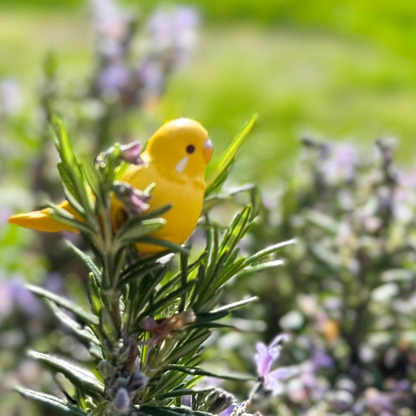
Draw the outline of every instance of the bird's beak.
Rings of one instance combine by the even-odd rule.
[[[207,164],[210,160],[212,155],[213,149],[213,147],[211,142],[208,138],[204,143],[204,147],[203,152],[204,159]]]

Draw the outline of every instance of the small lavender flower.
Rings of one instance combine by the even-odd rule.
[[[184,66],[189,62],[191,54],[194,48],[196,39],[196,28],[199,22],[199,17],[197,13],[194,9],[187,7],[181,7],[174,9],[164,9],[156,11],[149,19],[147,23],[148,42],[147,51],[138,64],[137,73],[140,84],[143,90],[142,95],[145,102],[150,103],[161,96],[165,90],[166,78],[171,72]]]
[[[393,410],[393,404],[391,398],[391,396],[387,393],[382,392],[372,386],[371,388],[367,388],[364,394],[365,402],[366,406],[370,409],[377,412]]]
[[[357,168],[359,161],[358,155],[356,150],[352,145],[346,144],[339,144],[331,147],[330,150],[330,155],[323,162],[321,167],[327,183],[334,185],[341,182],[350,182],[354,177],[356,168]]]
[[[221,416],[231,416],[236,408],[238,408],[238,405],[235,403],[233,403],[233,404],[224,410],[218,415]]]
[[[260,416],[262,415],[258,412],[254,413],[255,414],[250,414],[247,412],[247,408],[248,402],[243,402],[242,404],[238,405],[239,404],[234,404],[225,410],[221,413],[220,412],[220,416]]]
[[[181,403],[183,406],[190,407],[192,406],[192,397],[191,395],[181,396]]]
[[[403,171],[398,171],[396,177],[398,185],[394,191],[392,206],[394,218],[399,222],[406,224],[410,224],[413,220],[415,212],[416,200],[416,172],[414,171],[407,172]]]
[[[257,353],[254,358],[256,363],[258,379],[266,390],[271,390],[273,395],[279,395],[283,390],[282,380],[283,380],[291,376],[295,373],[295,369],[292,367],[282,367],[271,371],[272,365],[280,357],[280,343],[284,341],[288,341],[289,337],[286,335],[278,335],[268,346],[261,342],[256,344]]]
[[[138,66],[137,73],[138,79],[140,84],[144,90],[143,94],[145,98],[150,99],[154,97],[158,97],[162,95],[165,90],[166,81],[165,70],[163,64],[159,59],[152,57],[147,57],[140,61]]]
[[[130,17],[120,8],[119,8],[114,0],[90,0],[91,6],[93,22],[96,33],[98,52],[104,59],[112,61],[125,56],[126,52],[126,45],[129,34]]]
[[[310,397],[315,401],[322,399],[326,390],[320,381],[317,377],[317,372],[320,368],[332,366],[333,360],[323,352],[318,355],[314,355],[311,360],[309,360],[300,365],[300,373],[298,378],[298,382],[299,392],[303,391],[304,392],[303,396],[306,397],[306,396]]]
[[[141,142],[138,141],[123,145],[120,146],[120,159],[128,163],[136,165],[140,165],[144,163],[140,156],[142,147]],[[103,166],[106,164],[106,160],[114,153],[116,147],[112,146],[106,151],[99,155],[95,160],[95,164],[99,166]]]
[[[137,141],[126,145],[120,146],[121,153],[121,157],[125,162],[136,165],[140,165],[144,163],[140,156],[142,145],[139,141]]]
[[[66,291],[65,289],[63,276],[58,272],[50,272],[46,277],[44,283],[45,288],[51,292],[55,293],[56,294],[65,295]]]
[[[129,69],[124,63],[120,62],[115,63],[111,64],[102,69],[98,76],[97,83],[98,88],[101,93],[110,94],[122,94],[123,90],[127,88],[132,81],[131,73]]]
[[[326,351],[316,346],[314,346],[313,350],[313,354],[311,359],[313,370],[316,371],[324,367],[331,367],[333,366],[334,362],[333,358],[326,353]]]
[[[162,9],[155,12],[148,20],[147,28],[149,35],[149,49],[161,53],[169,52],[170,64],[171,68],[177,68],[188,62],[190,54],[195,44],[196,32],[196,28],[199,22],[199,16],[195,9],[187,7],[179,7],[175,9]]]
[[[130,186],[128,183],[116,181],[114,184],[113,189],[116,196],[120,201],[122,201],[128,213],[132,215],[138,215],[143,212],[147,210],[150,206],[146,203],[151,199],[151,195],[145,193],[141,191]]]
[[[0,299],[2,299],[0,310],[0,317],[6,317],[12,313],[14,307],[18,308],[26,315],[30,317],[34,317],[38,316],[42,313],[43,309],[42,305],[34,295],[27,289],[24,286],[23,280],[18,277],[13,277],[11,280],[0,283]]]

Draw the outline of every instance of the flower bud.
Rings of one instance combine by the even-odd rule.
[[[113,189],[116,196],[124,205],[129,214],[135,215],[139,215],[141,212],[145,211],[150,207],[147,203],[152,196],[132,187],[128,183],[124,182],[116,181],[114,184]]]
[[[110,147],[110,148],[96,157],[95,161],[95,165],[103,168],[107,165],[107,160],[112,156],[117,148],[119,149],[118,158],[128,163],[136,165],[140,165],[144,163],[140,156],[142,145],[140,142],[136,141],[126,145],[118,145]]]
[[[126,389],[124,388],[120,388],[117,392],[114,399],[113,403],[114,409],[118,412],[123,413],[128,411],[130,407],[131,403],[130,397]]]
[[[221,389],[216,389],[209,393],[205,400],[205,410],[214,414],[218,414],[229,407],[230,407],[234,400],[234,396],[225,391]]]
[[[139,141],[137,141],[126,145],[120,146],[121,154],[121,159],[128,163],[136,165],[140,165],[144,163],[140,156],[142,145]]]
[[[127,387],[128,392],[136,392],[146,386],[148,381],[148,377],[143,373],[141,371],[137,370],[138,371],[135,371],[131,377],[131,378]]]

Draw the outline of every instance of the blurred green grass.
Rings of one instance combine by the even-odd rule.
[[[413,163],[416,150],[416,78],[416,52],[411,35],[415,29],[408,23],[416,20],[416,6],[369,1],[363,2],[343,2],[333,5],[323,0],[300,2],[280,1],[264,1],[257,3],[245,1],[237,2],[190,2],[200,5],[207,19],[203,26],[195,59],[192,65],[172,78],[157,117],[160,122],[168,118],[186,116],[200,120],[210,132],[219,153],[239,130],[252,113],[259,113],[259,123],[243,152],[243,156],[235,169],[240,180],[273,181],[291,162],[298,146],[298,137],[306,134],[324,138],[353,140],[369,150],[375,138],[393,135],[400,138],[399,159]],[[49,50],[56,51],[62,78],[74,83],[86,76],[92,67],[93,40],[86,5],[79,1],[70,2],[41,0],[35,4],[21,0],[16,2],[5,1],[0,10],[0,76],[13,76],[23,81],[33,100],[43,58]],[[150,7],[150,2],[131,1],[126,3]]]
[[[322,138],[347,139],[362,143],[365,149],[370,149],[373,141],[380,136],[393,135],[400,137],[401,143],[399,151],[402,160],[413,161],[416,145],[414,140],[416,124],[414,114],[416,99],[413,61],[395,56],[387,50],[368,43],[359,43],[343,37],[311,31],[300,32],[287,29],[264,29],[254,25],[236,24],[230,26],[210,27],[204,32],[201,49],[194,65],[185,73],[179,74],[171,85],[165,98],[164,109],[168,116],[186,115],[197,118],[213,130],[214,140],[217,135],[225,140],[237,131],[250,113],[259,112],[259,124],[246,150],[252,160],[240,165],[239,174],[247,181],[254,174],[246,169],[255,168],[256,179],[273,176],[291,160],[286,157],[294,154],[300,135],[309,134]]]

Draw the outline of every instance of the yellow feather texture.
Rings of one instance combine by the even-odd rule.
[[[168,122],[156,131],[149,141],[146,151],[141,156],[145,164],[137,166],[131,165],[117,180],[129,183],[132,187],[143,190],[153,183],[155,184],[149,204],[149,213],[171,203],[172,209],[160,216],[167,221],[165,226],[150,236],[179,244],[183,244],[193,231],[201,214],[204,195],[206,187],[204,177],[206,166],[211,157],[212,147],[208,134],[201,124],[193,120],[182,118]],[[78,231],[51,218],[49,208],[44,210],[15,215],[10,218],[9,222],[39,231],[52,232],[67,231],[76,232]],[[112,216],[113,228],[117,231],[125,217],[123,204],[113,196],[112,201]],[[150,255],[166,250],[162,247],[149,244],[137,244],[138,249],[142,254]],[[75,215],[75,212],[66,200],[59,206]]]

